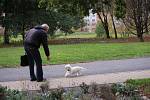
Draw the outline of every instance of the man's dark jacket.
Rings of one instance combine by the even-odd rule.
[[[47,34],[42,27],[38,26],[34,28],[33,28],[28,31],[27,31],[25,35],[24,46],[27,47],[38,48],[36,49],[40,48],[40,46],[42,43],[46,56],[49,56],[49,51],[47,38]]]

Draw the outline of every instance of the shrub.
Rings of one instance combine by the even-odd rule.
[[[95,83],[93,83],[90,85],[85,84],[84,82],[78,87],[69,88],[65,88],[59,87],[60,88],[50,90],[48,86],[48,82],[43,84],[40,87],[41,91],[25,91],[11,90],[6,88],[8,87],[4,87],[0,86],[0,94],[3,94],[2,96],[0,95],[0,100],[102,100],[100,99],[109,100],[140,100],[142,99],[140,96],[139,92],[135,86],[131,84],[125,84],[127,83],[108,85],[110,84],[99,85]]]
[[[27,98],[26,94],[24,94],[24,93],[17,90],[12,90],[8,89],[6,93],[7,93],[6,100],[27,100],[28,96]]]
[[[83,82],[84,83],[80,84],[80,87],[83,94],[87,94],[88,92],[89,86]]]
[[[105,31],[103,26],[102,23],[98,22],[100,23],[97,23],[95,32],[97,35],[97,37],[104,37],[105,35]]]
[[[5,99],[5,95],[7,90],[7,87],[4,87],[0,86],[0,100],[4,100]]]
[[[118,97],[123,99],[124,98],[130,98],[130,100],[139,100],[140,99],[139,92],[138,92],[136,87],[134,85],[128,84],[113,84],[112,86],[112,90],[114,94]]]
[[[4,87],[0,86],[0,100],[27,100],[27,97],[24,93],[17,90],[11,90],[6,88],[8,87]]]

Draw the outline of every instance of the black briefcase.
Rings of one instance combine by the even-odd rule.
[[[28,66],[29,64],[27,55],[22,55],[20,58],[21,62],[20,63],[21,66]]]

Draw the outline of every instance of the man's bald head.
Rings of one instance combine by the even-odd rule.
[[[42,24],[41,26],[47,33],[49,29],[49,26],[46,24]]]

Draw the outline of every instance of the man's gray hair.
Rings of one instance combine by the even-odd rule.
[[[46,24],[42,24],[41,27],[47,30],[49,30],[49,26]]]

